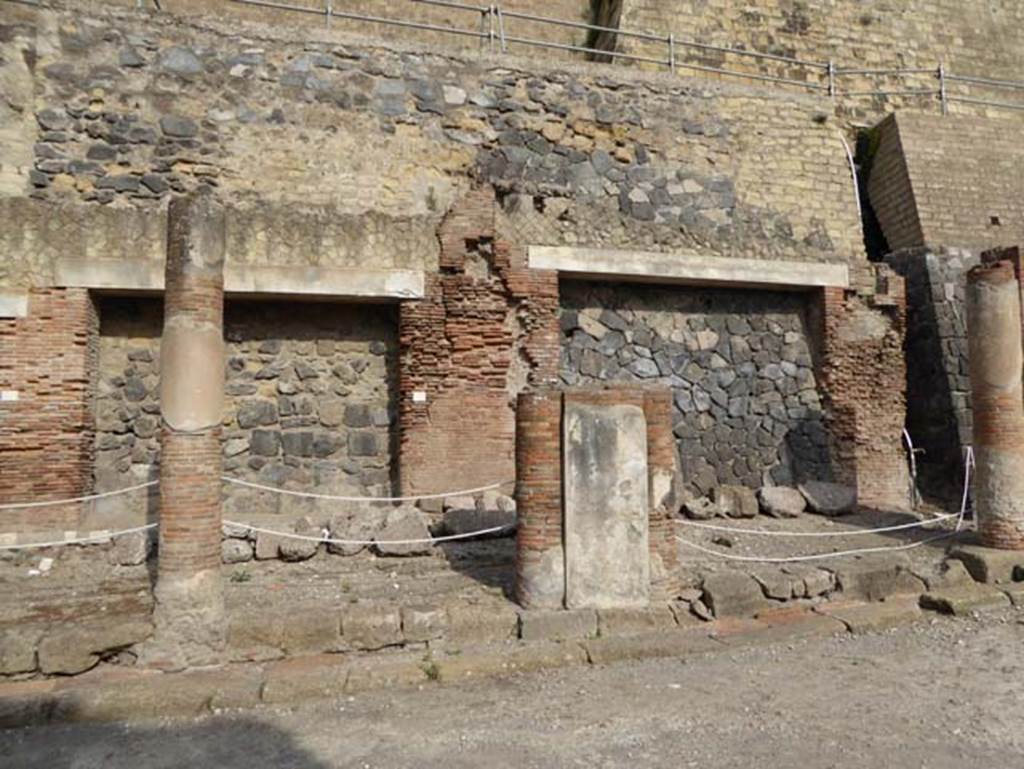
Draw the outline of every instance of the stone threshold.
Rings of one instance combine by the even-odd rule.
[[[193,717],[227,710],[296,705],[381,689],[396,690],[425,687],[552,669],[658,658],[685,658],[795,641],[885,630],[925,619],[922,607],[957,615],[1024,606],[1024,587],[1019,583],[1000,587],[976,584],[944,589],[925,595],[902,595],[876,602],[840,601],[812,607],[782,608],[764,612],[756,618],[728,618],[690,626],[644,628],[643,611],[619,610],[619,626],[605,622],[587,637],[570,640],[509,640],[461,645],[449,641],[434,647],[357,653],[307,655],[266,663],[240,663],[176,673],[108,668],[77,676],[0,684],[0,729],[45,723],[123,721],[160,717]],[[545,630],[555,634],[576,622],[575,632],[588,632],[588,624],[578,624],[578,612],[524,613],[539,631],[555,614],[566,617]]]

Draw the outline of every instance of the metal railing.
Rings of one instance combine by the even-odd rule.
[[[935,67],[877,68],[841,68],[833,61],[817,61],[682,38],[672,34],[662,35],[577,22],[504,9],[500,3],[479,5],[449,0],[404,0],[418,5],[445,8],[475,16],[476,22],[466,26],[455,26],[392,16],[380,16],[341,10],[336,6],[345,0],[316,0],[319,4],[300,5],[274,0],[227,0],[231,3],[322,17],[327,28],[336,20],[358,21],[476,39],[490,52],[506,52],[514,45],[586,54],[665,67],[673,72],[683,70],[791,87],[814,93],[823,93],[832,98],[913,98],[937,101],[943,114],[955,103],[1024,112],[1024,81],[953,74],[940,62]],[[588,45],[537,39],[511,33],[506,21],[534,23],[538,25],[612,34],[617,39],[629,39],[664,47],[665,57],[592,47]],[[781,74],[723,66],[729,57],[746,62],[777,65],[784,70]],[[1021,102],[979,98],[974,92],[979,89],[1021,92]],[[849,77],[874,81],[867,89],[843,88]],[[160,0],[137,0],[140,6],[150,2],[159,10]],[[37,5],[46,5],[45,0],[12,0]],[[722,66],[707,62],[707,57],[719,57]],[[390,7],[397,7],[400,1],[392,0]]]

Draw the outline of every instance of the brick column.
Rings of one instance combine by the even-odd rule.
[[[562,509],[562,480],[561,433],[562,395],[556,389],[540,389],[522,393],[518,396],[516,430],[516,493],[518,516],[515,599],[525,608],[562,608],[565,595],[565,576]]]
[[[1024,404],[1022,394],[1021,293],[1011,260],[1005,260],[973,268],[967,275],[967,310],[971,395],[973,415],[973,440],[977,467],[974,492],[980,542],[984,546],[1003,549],[1024,549]]]
[[[675,536],[673,519],[679,506],[679,493],[681,486],[681,474],[675,438],[672,431],[673,394],[670,388],[644,389],[643,407],[647,428],[648,464],[650,487],[649,543],[652,599],[671,599],[678,593],[678,548]]]
[[[224,382],[223,313],[223,264],[225,248],[225,218],[223,208],[208,193],[173,199],[169,207],[160,392],[162,420],[161,444],[160,533],[154,640],[143,654],[145,662],[168,670],[219,662],[225,647],[224,607],[220,567],[222,457],[220,443]]]

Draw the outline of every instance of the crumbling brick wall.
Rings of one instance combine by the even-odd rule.
[[[903,351],[906,313],[904,280],[880,265],[877,292],[873,297],[860,296],[837,288],[822,289],[817,313],[820,326],[819,380],[822,384],[832,466],[837,480],[856,487],[860,505],[882,509],[902,509],[911,504],[908,463],[901,439],[906,413],[905,387],[906,367]]]
[[[514,405],[519,391],[529,383],[552,381],[557,375],[558,343],[557,318],[557,277],[554,273],[527,269],[523,249],[515,249],[495,231],[495,201],[492,189],[482,188],[471,193],[447,216],[438,233],[441,245],[440,274],[428,276],[426,297],[420,301],[402,303],[399,318],[401,353],[400,369],[401,485],[404,493],[428,493],[510,481],[514,478]]]
[[[17,400],[0,400],[0,503],[34,502],[75,497],[90,492],[93,456],[93,388],[98,355],[96,309],[87,290],[59,289],[36,289],[29,293],[27,317],[0,320],[0,390],[17,393]],[[77,528],[82,505],[65,505],[0,511],[0,528],[7,530]]]

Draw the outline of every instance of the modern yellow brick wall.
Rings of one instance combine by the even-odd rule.
[[[1003,245],[1017,245],[1024,241],[1024,171],[1020,152],[1021,120],[1012,118],[988,119],[965,116],[946,116],[903,112],[886,120],[880,127],[879,144],[870,175],[869,193],[891,250],[923,246],[985,249]]]

